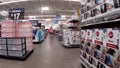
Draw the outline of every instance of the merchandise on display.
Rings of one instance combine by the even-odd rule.
[[[107,41],[106,45],[109,47],[119,49],[120,48],[119,45],[119,29],[115,28],[108,28],[107,31]]]
[[[79,40],[80,42],[79,31],[72,31],[68,29],[67,30],[63,30],[63,35],[64,41],[64,45],[69,45],[67,46],[72,45],[79,45],[80,44]]]
[[[80,46],[80,34],[78,26],[78,23],[79,21],[73,18],[76,16],[72,16],[72,18],[69,22],[68,24],[67,22],[67,28],[65,29],[63,29],[63,46],[69,48],[79,48]],[[75,22],[74,23],[74,21],[75,21]]]
[[[119,8],[120,6],[120,0],[113,0],[114,2],[114,4],[115,8]]]
[[[119,38],[120,36],[119,35],[120,31],[119,28],[100,28],[102,29],[98,28],[100,29],[84,29],[80,31],[82,32],[81,39],[82,37],[81,48],[82,56],[86,59],[84,59],[85,61],[83,62],[89,62],[91,66],[100,68],[103,67],[107,68],[114,67],[118,67],[120,65],[116,65],[116,59],[120,60],[118,58],[120,54],[119,47],[120,46],[119,43],[120,39]],[[86,30],[86,35],[84,35],[84,33]],[[84,36],[86,36],[85,38],[84,40]],[[118,60],[117,63],[119,64]],[[85,45],[84,43],[85,41]]]
[[[32,24],[29,22],[18,22],[20,23],[12,22],[5,22],[1,24],[1,31],[0,46],[0,50],[1,48],[0,52],[0,56],[13,57],[21,57],[22,60],[22,58],[24,59],[23,57],[27,56],[28,52],[31,52],[33,50],[32,35]],[[8,25],[10,26],[7,26]]]

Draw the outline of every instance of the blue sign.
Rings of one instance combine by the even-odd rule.
[[[16,8],[12,9],[9,9],[9,18],[13,20],[24,19],[24,15],[25,9],[23,8]]]
[[[54,21],[54,24],[58,24],[59,21],[61,17],[62,16],[58,14],[57,16],[56,14],[56,17]]]

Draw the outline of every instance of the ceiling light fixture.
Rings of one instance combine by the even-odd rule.
[[[63,15],[62,14],[61,19],[65,19],[66,17],[67,16]]]
[[[35,19],[37,17],[35,16],[29,16],[29,19]]]
[[[1,11],[0,15],[1,14],[3,16],[7,16],[8,14],[8,12],[6,11]]]
[[[49,7],[41,7],[41,9],[42,11],[47,10],[49,10]]]
[[[48,22],[46,21],[51,21],[51,19],[47,19],[44,21]]]

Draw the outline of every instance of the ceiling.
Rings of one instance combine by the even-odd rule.
[[[61,21],[65,21],[71,17],[71,15],[73,15],[75,10],[80,9],[81,3],[82,2],[86,0],[0,0],[1,1],[0,6],[0,11],[5,11],[9,12],[9,9],[16,8],[25,8],[25,19],[30,19],[30,16],[34,17],[32,16],[36,17],[32,19],[36,19],[41,21],[45,21],[47,19],[51,19],[53,22],[57,14],[64,15],[65,15],[66,19],[61,19]],[[41,7],[49,7],[49,10],[43,11],[42,9],[41,11]]]

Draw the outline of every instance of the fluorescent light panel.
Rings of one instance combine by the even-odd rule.
[[[44,21],[51,21],[51,19],[47,19]]]
[[[67,17],[64,15],[62,15],[61,18],[64,19]]]
[[[29,19],[35,19],[37,17],[35,16],[29,16]]]
[[[41,7],[41,10],[45,11],[43,10],[49,10],[49,7]]]
[[[8,12],[6,11],[1,11],[0,14],[3,16],[7,16],[8,14]]]

